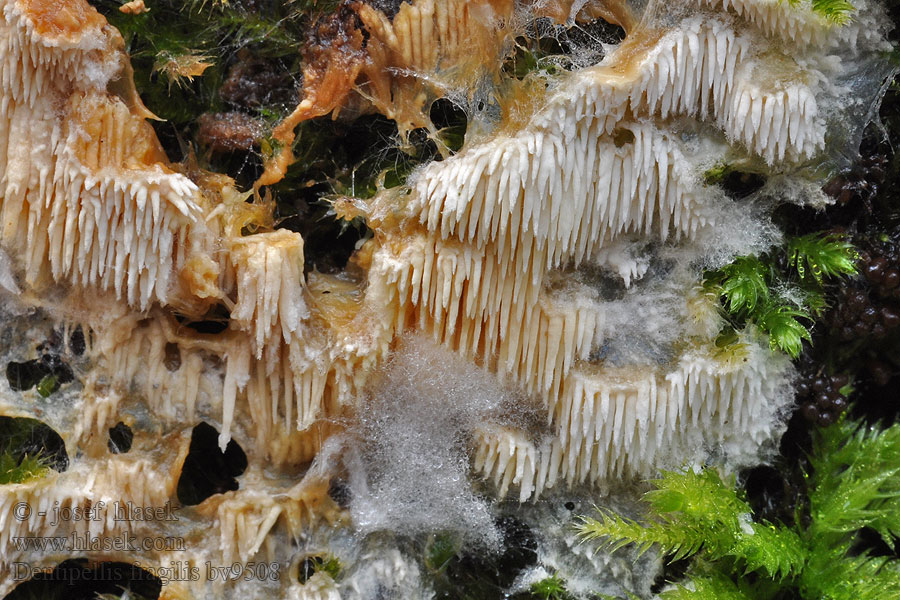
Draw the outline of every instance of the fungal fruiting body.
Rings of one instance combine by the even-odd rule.
[[[202,420],[217,424],[222,451],[235,439],[248,455],[239,489],[212,495],[193,508],[183,508],[177,530],[191,547],[147,547],[127,557],[147,565],[266,559],[297,568],[289,544],[322,521],[337,522],[348,517],[327,493],[335,465],[316,455],[353,423],[402,337],[418,332],[492,374],[542,416],[525,426],[496,413],[470,432],[472,472],[526,502],[553,488],[586,484],[598,488],[715,455],[736,464],[749,459],[779,430],[779,411],[789,400],[790,365],[750,329],[727,351],[714,344],[720,327],[714,303],[697,290],[700,269],[764,247],[774,238],[753,205],[733,202],[700,175],[724,155],[785,178],[815,180],[815,166],[829,157],[831,138],[853,142],[846,116],[865,119],[878,87],[860,84],[863,66],[875,64],[884,45],[877,6],[860,5],[851,23],[837,26],[802,4],[768,1],[649,4],[641,10],[618,3],[526,6],[479,0],[403,4],[392,20],[366,3],[356,7],[358,21],[333,24],[342,34],[308,51],[303,100],[274,134],[284,143],[258,184],[273,184],[285,173],[296,124],[355,103],[396,120],[400,133],[431,126],[424,103],[441,96],[488,104],[458,153],[419,168],[403,186],[380,191],[372,200],[343,199],[374,233],[341,274],[304,273],[304,242],[298,233],[274,228],[269,205],[239,192],[228,177],[166,160],[134,87],[121,36],[85,1],[0,0],[0,188],[1,244],[23,291],[14,302],[42,309],[52,320],[90,332],[80,392],[62,408],[4,389],[0,415],[40,418],[62,434],[72,465],[65,472],[0,490],[0,572],[22,555],[13,537],[73,533],[159,535],[166,525],[107,520],[54,523],[36,513],[21,521],[12,513],[17,503],[81,507],[118,502],[159,507],[173,500],[194,425]],[[627,37],[598,63],[555,75],[503,79],[500,67],[516,27],[547,14],[565,22],[603,17],[624,27]],[[321,577],[301,587],[287,579],[257,583],[263,592],[334,598],[340,591]],[[108,455],[105,431],[123,419],[136,429],[132,453]],[[220,311],[230,315],[221,333],[199,333],[182,324]],[[167,597],[202,596],[209,580],[167,582]],[[66,556],[50,553],[39,558],[47,566]]]

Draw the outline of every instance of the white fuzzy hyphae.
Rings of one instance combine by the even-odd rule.
[[[579,487],[592,492],[688,463],[717,461],[729,468],[748,462],[777,436],[790,395],[791,365],[750,328],[728,349],[717,348],[718,299],[697,291],[701,272],[743,254],[760,252],[775,239],[761,194],[736,203],[703,174],[723,161],[744,164],[794,189],[821,186],[814,173],[853,143],[877,99],[884,41],[879,8],[862,2],[844,26],[822,18],[807,1],[711,0],[662,3],[476,0],[415,0],[390,18],[373,5],[353,3],[346,37],[320,46],[296,111],[273,136],[284,145],[259,184],[274,182],[287,167],[296,123],[352,105],[348,112],[374,110],[395,120],[402,135],[419,126],[438,139],[426,108],[433,97],[454,98],[469,109],[471,121],[464,147],[416,170],[405,185],[334,203],[373,230],[342,273],[307,271],[301,235],[275,226],[268,194],[239,193],[230,177],[167,161],[136,92],[121,35],[83,0],[0,0],[0,276],[3,340],[23,340],[0,349],[6,362],[28,360],[52,321],[61,325],[64,352],[77,325],[85,337],[76,368],[79,381],[48,399],[0,384],[0,416],[38,418],[60,433],[70,461],[68,471],[0,489],[0,594],[10,587],[7,563],[24,556],[43,569],[67,554],[32,555],[16,546],[16,536],[122,533],[143,541],[173,536],[191,540],[189,549],[152,544],[138,553],[85,551],[89,558],[213,569],[198,580],[171,578],[165,597],[373,598],[380,592],[418,599],[430,593],[419,565],[394,547],[384,552],[363,547],[360,537],[421,536],[435,527],[490,548],[498,543],[489,501],[470,486],[472,476],[486,479],[496,498],[511,495],[522,502]],[[202,420],[216,426],[221,450],[237,441],[249,463],[236,491],[215,493],[195,507],[178,507],[178,522],[102,520],[60,525],[38,512],[17,519],[15,506],[82,508],[116,500],[162,510],[174,503],[194,428]],[[541,17],[567,26],[601,16],[627,33],[619,45],[578,49],[571,71],[510,76],[501,65],[528,24]],[[323,537],[348,559],[345,579],[318,574],[300,585],[295,567]],[[250,582],[212,578],[221,564],[290,566],[291,576]],[[109,430],[120,422],[132,428],[135,442],[128,454],[108,454]],[[337,523],[357,527],[344,540]]]

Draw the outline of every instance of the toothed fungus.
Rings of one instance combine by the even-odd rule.
[[[279,144],[256,188],[279,182],[292,158],[295,126],[315,116],[372,110],[396,121],[401,137],[420,127],[434,135],[427,108],[436,97],[460,103],[472,123],[462,148],[416,170],[404,185],[338,205],[366,218],[372,233],[341,274],[305,273],[301,234],[274,227],[270,203],[240,193],[231,178],[167,160],[135,90],[121,35],[83,0],[0,0],[0,241],[21,289],[16,301],[41,310],[68,329],[88,332],[80,391],[58,407],[6,390],[0,395],[0,415],[40,417],[62,435],[72,461],[70,469],[0,489],[0,579],[8,582],[8,565],[23,554],[10,540],[21,535],[160,535],[166,524],[121,521],[55,522],[43,517],[12,518],[17,502],[87,508],[105,501],[161,508],[175,498],[178,475],[189,452],[190,428],[202,420],[217,426],[220,450],[239,442],[249,462],[238,489],[215,495],[180,513],[177,533],[192,541],[189,548],[146,548],[126,556],[149,566],[178,561],[251,561],[260,556],[290,564],[290,543],[319,521],[340,522],[348,515],[327,493],[341,446],[327,444],[353,423],[400,337],[416,331],[492,374],[541,409],[532,425],[486,418],[471,435],[473,472],[493,482],[496,494],[526,502],[557,486],[598,486],[715,456],[737,465],[777,433],[793,369],[751,326],[727,349],[717,347],[716,299],[696,292],[702,269],[765,247],[776,238],[753,204],[734,202],[701,175],[725,156],[740,157],[781,178],[815,182],[818,168],[836,155],[834,144],[850,144],[876,98],[884,46],[879,7],[861,1],[849,18],[828,18],[803,1],[520,3],[503,0],[420,0],[402,4],[393,19],[366,2],[349,4],[319,22],[305,48],[302,101],[272,134]],[[600,17],[623,27],[627,37],[594,65],[513,80],[501,70],[517,33],[538,17],[568,26]],[[338,598],[339,584],[319,573],[303,585],[285,579],[258,584],[284,596]],[[130,452],[109,455],[106,431],[122,421],[135,431]],[[165,597],[203,596],[208,582],[170,581]],[[221,331],[204,333],[188,326],[221,315]],[[62,555],[40,555],[46,566]]]

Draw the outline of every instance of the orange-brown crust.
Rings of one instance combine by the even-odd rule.
[[[84,0],[19,0],[20,7],[33,23],[37,33],[51,39],[65,39],[70,40],[77,39],[86,29],[103,27],[106,23],[105,19],[90,5]]]
[[[628,33],[632,32],[638,23],[626,0],[589,0],[579,7],[577,14],[572,14],[574,0],[553,0],[541,4],[537,7],[535,16],[550,18],[557,23],[564,24],[571,18],[578,22],[586,22],[601,18],[610,23],[621,26]]]
[[[366,58],[363,33],[355,24],[350,14],[339,13],[328,16],[314,29],[304,55],[306,62],[303,70],[304,80],[304,98],[297,108],[274,129],[272,136],[281,146],[278,152],[267,161],[265,171],[255,184],[255,188],[276,183],[282,179],[293,157],[291,148],[295,137],[294,130],[301,122],[330,113],[344,104],[355,84]]]
[[[514,4],[509,0],[419,0],[413,4],[403,3],[392,21],[370,5],[360,2],[346,3],[334,14],[324,19],[315,30],[304,53],[304,98],[295,111],[277,126],[272,135],[281,145],[280,151],[268,160],[265,171],[255,184],[257,188],[280,181],[292,159],[291,146],[294,139],[294,130],[302,121],[329,114],[336,114],[355,97],[363,98],[361,112],[372,110],[396,121],[402,137],[415,128],[434,130],[427,113],[431,101],[444,95],[447,87],[471,88],[468,84],[478,79],[488,65],[498,65],[510,30],[505,25],[512,16]],[[439,71],[452,85],[439,84],[422,77]]]
[[[66,121],[67,128],[81,128],[83,134],[75,148],[76,158],[90,170],[95,171],[108,167],[123,169],[141,169],[156,165],[167,170],[167,158],[151,126],[142,116],[136,115],[120,98],[95,92],[76,92],[69,100],[69,117]]]

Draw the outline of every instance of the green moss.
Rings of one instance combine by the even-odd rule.
[[[318,555],[305,558],[300,566],[299,579],[300,583],[305,583],[314,575],[318,573],[323,573],[333,580],[337,580],[341,573],[343,566],[339,559],[333,555]]]
[[[835,24],[843,24],[847,23],[852,19],[852,15],[856,10],[853,4],[845,0],[812,0],[812,10]]]
[[[824,278],[830,278],[845,275],[855,275],[857,271],[856,263],[859,259],[859,255],[854,246],[844,237],[832,234],[812,234],[793,238],[788,241],[787,250],[789,265],[795,269],[801,280],[806,283],[813,281],[820,286],[824,283]]]
[[[31,473],[36,475],[44,473],[44,466],[63,472],[68,465],[68,460],[63,440],[53,429],[36,419],[0,416],[0,463],[2,463],[2,471],[9,474],[3,477],[9,479],[8,483]]]
[[[456,557],[460,549],[459,541],[453,535],[446,533],[439,533],[431,536],[426,544],[424,561],[427,568],[434,572],[442,571],[452,559]]]
[[[723,182],[728,175],[732,172],[732,167],[728,164],[723,162],[719,162],[702,174],[702,178],[707,185],[717,185]]]
[[[43,454],[18,456],[13,452],[7,450],[0,453],[0,485],[24,483],[45,476],[50,469],[49,462]]]
[[[865,527],[876,531],[888,545],[894,546],[900,527],[900,425],[878,429],[845,420],[818,433],[810,460],[809,493],[809,519],[795,518],[793,526],[754,520],[751,507],[735,487],[734,480],[723,481],[715,470],[668,472],[653,482],[655,489],[644,496],[649,506],[649,520],[638,522],[606,511],[597,518],[584,518],[579,531],[584,539],[596,540],[613,549],[634,543],[641,552],[655,545],[673,559],[695,556],[688,572],[689,584],[680,584],[660,596],[668,600],[771,600],[796,597],[835,600],[883,600],[900,597],[900,562],[896,558],[872,556],[855,548],[858,534]]]
[[[558,575],[554,574],[531,584],[530,590],[533,595],[543,600],[566,600],[570,598],[563,581]]]
[[[58,376],[51,374],[42,378],[36,387],[36,390],[41,397],[47,398],[54,392],[59,389],[60,385],[58,380]]]
[[[858,254],[854,247],[846,238],[832,234],[811,234],[788,239],[781,249],[759,256],[743,256],[715,271],[705,273],[705,286],[721,297],[726,326],[716,341],[717,346],[724,347],[729,341],[737,341],[735,332],[752,323],[769,336],[771,347],[796,358],[802,350],[804,341],[811,341],[810,328],[815,319],[823,314],[826,308],[825,287],[829,279],[856,274]]]

